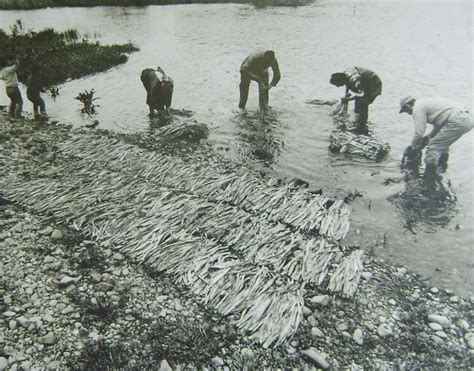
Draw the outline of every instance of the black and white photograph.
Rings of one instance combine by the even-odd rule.
[[[471,370],[474,366],[474,53],[473,2],[469,0],[0,0],[0,370],[174,370]]]

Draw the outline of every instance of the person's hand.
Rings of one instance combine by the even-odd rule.
[[[341,98],[341,102],[344,104],[348,103],[349,101],[350,96],[345,96]]]
[[[260,82],[259,84],[259,88],[262,90],[269,90],[271,86],[264,84],[266,83]]]

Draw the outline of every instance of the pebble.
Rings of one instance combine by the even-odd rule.
[[[243,348],[241,351],[241,356],[245,358],[252,358],[254,354],[252,350],[248,348]]]
[[[391,327],[384,323],[382,323],[377,329],[378,336],[384,338],[389,336],[393,334]]]
[[[330,366],[326,359],[326,355],[320,352],[316,349],[312,347],[301,351],[301,353],[307,357],[312,361],[316,364],[315,365],[323,369],[328,369]]]
[[[56,343],[57,341],[57,339],[53,332],[51,332],[47,334],[37,339],[40,344],[47,345],[52,345]]]
[[[119,253],[115,253],[112,255],[112,259],[116,261],[122,261],[124,258],[125,257],[121,254]]]
[[[312,327],[311,329],[311,333],[313,337],[324,337],[324,333],[318,328],[316,327]]]
[[[44,259],[44,263],[46,264],[53,263],[55,260],[55,258],[51,256],[46,256]]]
[[[444,339],[445,338],[447,338],[447,334],[445,332],[441,331],[436,331],[435,334],[437,336]]]
[[[53,370],[57,370],[61,369],[61,365],[59,361],[51,361],[53,362],[49,362],[47,366],[47,369]]]
[[[306,317],[310,316],[312,313],[311,308],[310,310],[307,306],[303,306],[303,316]]]
[[[29,324],[29,320],[23,316],[21,316],[17,318],[17,322],[19,326],[25,327]]]
[[[5,370],[8,366],[8,359],[4,357],[0,357],[0,370]]]
[[[11,319],[8,323],[8,325],[10,329],[10,330],[14,331],[17,326],[17,322],[16,321],[12,319],[12,321]]]
[[[49,235],[53,232],[53,228],[50,226],[48,226],[42,230],[41,229],[38,233],[42,235]]]
[[[98,285],[98,289],[103,292],[107,292],[112,290],[115,287],[111,284],[106,282],[102,282]]]
[[[462,330],[467,331],[468,331],[470,327],[468,322],[466,320],[462,319],[459,322],[459,326]]]
[[[458,303],[460,300],[458,296],[451,296],[449,299],[450,302],[454,303]]]
[[[65,276],[60,280],[59,285],[62,287],[66,287],[76,282],[76,279],[72,277],[66,276]]]
[[[363,345],[363,333],[361,329],[359,328],[357,328],[354,332],[352,338],[353,336],[353,340],[359,345]]]
[[[62,239],[63,237],[63,233],[59,230],[55,229],[51,234],[51,239],[56,240]]]
[[[440,324],[443,328],[448,328],[452,325],[451,324],[448,318],[441,315],[431,314],[429,315],[428,316],[428,320],[432,322]]]
[[[369,272],[362,272],[361,275],[366,281],[368,281],[373,277],[373,273]]]
[[[432,287],[430,291],[434,294],[435,294],[439,293],[439,289],[436,287]]]
[[[163,359],[161,362],[160,367],[160,371],[173,371],[171,367],[166,360],[167,359]]]
[[[325,306],[329,304],[331,300],[330,296],[326,295],[318,295],[311,298],[310,297],[310,302],[314,305],[318,305]]]
[[[215,367],[223,367],[225,363],[224,362],[222,359],[223,358],[217,357],[213,357],[211,361]]]
[[[474,349],[474,333],[466,333],[465,335],[465,339],[469,348],[472,349]]]
[[[433,323],[429,323],[429,327],[433,330],[436,331],[440,331],[444,328],[438,323],[432,322]]]

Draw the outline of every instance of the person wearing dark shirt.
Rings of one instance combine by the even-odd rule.
[[[164,71],[161,67],[157,67],[157,69],[146,68],[141,73],[141,81],[147,93],[146,104],[149,106],[150,114],[153,114],[155,109],[162,112],[165,108],[170,109],[174,87],[174,82],[170,77],[166,75]]]
[[[278,63],[274,51],[270,50],[265,51],[258,51],[248,56],[243,62],[240,69],[241,79],[239,89],[240,87],[240,97],[239,108],[244,109],[246,105],[251,81],[257,82],[259,87],[259,103],[260,109],[264,111],[267,109],[269,100],[269,89],[277,85],[281,77]],[[271,83],[269,85],[269,68],[272,68],[273,76]]]
[[[37,119],[41,117],[46,115],[46,112],[44,100],[41,98],[40,94],[45,91],[44,88],[41,74],[38,66],[34,65],[28,78],[27,85],[27,97],[33,104],[34,119]],[[41,113],[41,115],[38,111],[38,107]]]
[[[331,84],[339,87],[346,86],[346,96],[340,99],[344,104],[354,99],[354,112],[356,115],[356,126],[355,133],[367,135],[368,131],[367,123],[368,119],[368,106],[373,103],[377,96],[381,95],[382,91],[382,82],[378,75],[372,71],[361,67],[351,67],[345,71],[332,74],[330,81]]]

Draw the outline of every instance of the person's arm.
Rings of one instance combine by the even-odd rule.
[[[272,65],[271,66],[273,72],[273,76],[272,80],[270,84],[270,87],[276,87],[281,78],[281,75],[278,63],[279,62],[275,59]]]
[[[346,85],[346,95],[342,99],[343,102],[346,103],[360,97],[363,97],[365,94],[361,87],[360,79],[356,76],[351,76],[348,83]],[[351,84],[355,89],[355,90],[350,88]]]
[[[414,133],[412,141],[410,145],[413,149],[414,148],[420,145],[423,141],[423,137],[426,130],[427,120],[427,115],[425,111],[420,109],[413,111],[414,131]]]

